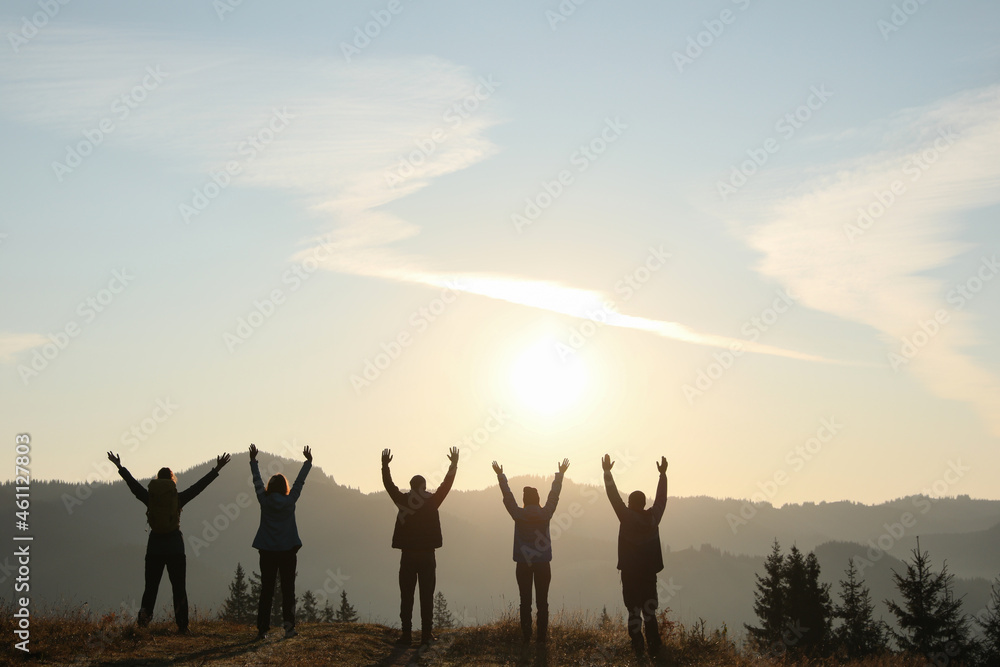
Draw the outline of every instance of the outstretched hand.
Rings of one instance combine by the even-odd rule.
[[[602,460],[602,467],[605,472],[610,472],[614,464],[614,463],[611,459],[609,454],[606,454]]]
[[[306,460],[310,462],[312,461],[313,457],[311,450],[311,448],[307,445],[306,445],[303,450],[303,454]]]
[[[569,462],[568,458],[564,458],[563,462],[558,464],[558,469],[559,473],[565,473],[569,466]]]
[[[217,464],[215,469],[217,473],[223,467],[230,461],[231,457],[227,452],[217,457]]]
[[[459,458],[459,451],[458,447],[451,447],[449,451],[448,458],[452,465],[457,465]]]
[[[494,471],[498,476],[502,474],[503,474],[503,467],[500,465],[495,461],[493,461],[492,466],[492,467]]]
[[[661,461],[656,464],[658,472],[662,474],[666,474],[668,463],[665,457],[661,457]]]
[[[388,449],[383,449],[381,457],[381,462],[383,467],[387,467],[392,460],[391,450],[387,448]]]
[[[121,469],[121,460],[120,455],[116,455],[110,451],[108,453],[108,458],[111,462],[115,464],[116,468]]]
[[[255,444],[251,444],[249,448],[250,461],[256,461],[258,453],[258,450]]]

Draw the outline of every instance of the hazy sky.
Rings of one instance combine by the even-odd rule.
[[[551,474],[564,456],[576,481],[599,482],[601,454],[612,451],[622,487],[654,488],[656,456],[668,456],[672,494],[766,498],[775,504],[846,499],[873,502],[919,492],[999,498],[995,472],[1000,464],[1000,151],[1000,5],[991,1],[695,2],[287,2],[58,3],[6,2],[0,16],[0,130],[3,200],[0,228],[0,382],[3,441],[31,433],[35,476],[83,480],[114,449],[140,478],[164,464],[181,469],[254,442],[264,451],[296,456],[304,443],[337,481],[367,491],[379,489],[379,452],[391,446],[398,478],[443,473],[448,446],[463,447],[457,489],[496,483],[489,462],[497,458],[511,474]]]

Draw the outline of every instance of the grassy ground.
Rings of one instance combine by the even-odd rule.
[[[563,614],[553,619],[548,646],[522,645],[517,621],[510,615],[493,624],[443,631],[429,649],[394,644],[399,631],[375,624],[299,624],[299,636],[285,640],[280,629],[273,630],[267,640],[255,641],[256,629],[215,620],[193,620],[190,635],[180,636],[172,624],[157,623],[140,630],[129,620],[110,615],[96,622],[81,615],[64,614],[32,617],[29,655],[14,648],[13,619],[6,613],[0,620],[0,632],[6,639],[0,651],[2,664],[152,666],[182,665],[223,667],[261,665],[357,666],[458,665],[533,667],[571,665],[603,665],[629,667],[635,665],[711,665],[739,667],[771,667],[790,663],[741,654],[723,632],[707,632],[702,628],[686,628],[668,622],[664,624],[664,655],[654,662],[632,656],[623,625],[613,623],[600,626],[591,618]],[[914,667],[923,663],[891,657],[854,664],[858,667]],[[832,660],[815,665],[842,665]]]

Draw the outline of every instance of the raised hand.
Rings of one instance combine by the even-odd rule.
[[[558,469],[559,473],[565,473],[569,466],[569,462],[568,458],[564,458],[563,462],[558,465]]]
[[[116,468],[121,468],[121,460],[120,455],[116,455],[110,451],[108,453],[108,458],[111,462],[115,464]]]
[[[457,465],[459,458],[459,451],[458,447],[451,447],[449,451],[448,458],[452,465]]]
[[[258,450],[255,444],[251,444],[249,448],[250,461],[256,461],[257,456],[258,454]]]
[[[230,461],[231,457],[227,452],[217,457],[217,464],[215,468],[217,472],[223,467]]]
[[[388,466],[392,459],[391,450],[387,448],[388,449],[383,449],[381,457],[381,462],[383,467]]]
[[[602,460],[602,467],[605,472],[610,472],[614,464],[614,462],[610,460],[610,455],[606,454]]]
[[[495,461],[493,461],[492,466],[494,471],[498,476],[502,474],[503,474],[503,469],[501,465],[500,465]]]
[[[311,462],[313,458],[312,453],[310,448],[307,444],[303,450],[303,454],[307,461]]]
[[[663,474],[667,472],[668,463],[665,457],[661,457],[661,461],[656,464],[659,473]]]

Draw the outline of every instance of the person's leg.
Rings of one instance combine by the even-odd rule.
[[[259,568],[260,566],[261,586],[260,597],[258,609],[257,627],[260,635],[266,633],[270,627],[271,612],[278,567],[278,562],[274,553],[260,549]]]
[[[533,564],[535,593],[537,610],[537,642],[547,642],[548,612],[548,601],[547,603],[548,592],[551,580],[551,567],[549,561]]]
[[[145,566],[144,573],[145,585],[137,620],[137,624],[141,627],[147,626],[152,618],[159,585],[166,562],[165,556],[150,554],[145,555]]]
[[[531,637],[532,623],[531,611],[532,589],[532,568],[530,564],[518,562],[516,566],[515,574],[519,592],[520,600],[520,621],[523,641],[529,642]]]
[[[188,628],[188,601],[186,593],[186,555],[182,553],[166,557],[166,564],[168,576],[171,582],[175,620],[180,632],[186,632]]]
[[[412,629],[412,615],[414,600],[414,594],[417,583],[417,571],[412,552],[404,549],[401,553],[399,575],[400,601],[400,613],[401,627],[403,634],[403,641],[410,636]]]
[[[660,648],[661,642],[656,614],[658,606],[658,598],[656,586],[656,573],[647,573],[643,579],[642,586],[644,603],[642,609],[644,620],[646,642],[650,656],[655,656]]]
[[[418,571],[420,593],[421,637],[422,644],[429,642],[433,636],[433,600],[436,584],[436,565],[435,552],[431,550],[421,555],[420,564]]]
[[[297,555],[295,551],[288,551],[278,553],[278,560],[281,584],[282,602],[282,615],[284,627],[286,633],[294,632],[295,620],[295,596],[294,592],[295,586],[295,573],[297,561]]]
[[[640,656],[643,652],[642,617],[642,592],[639,588],[638,581],[639,577],[633,572],[622,570],[621,577],[624,603],[628,612],[628,630],[633,650]]]

